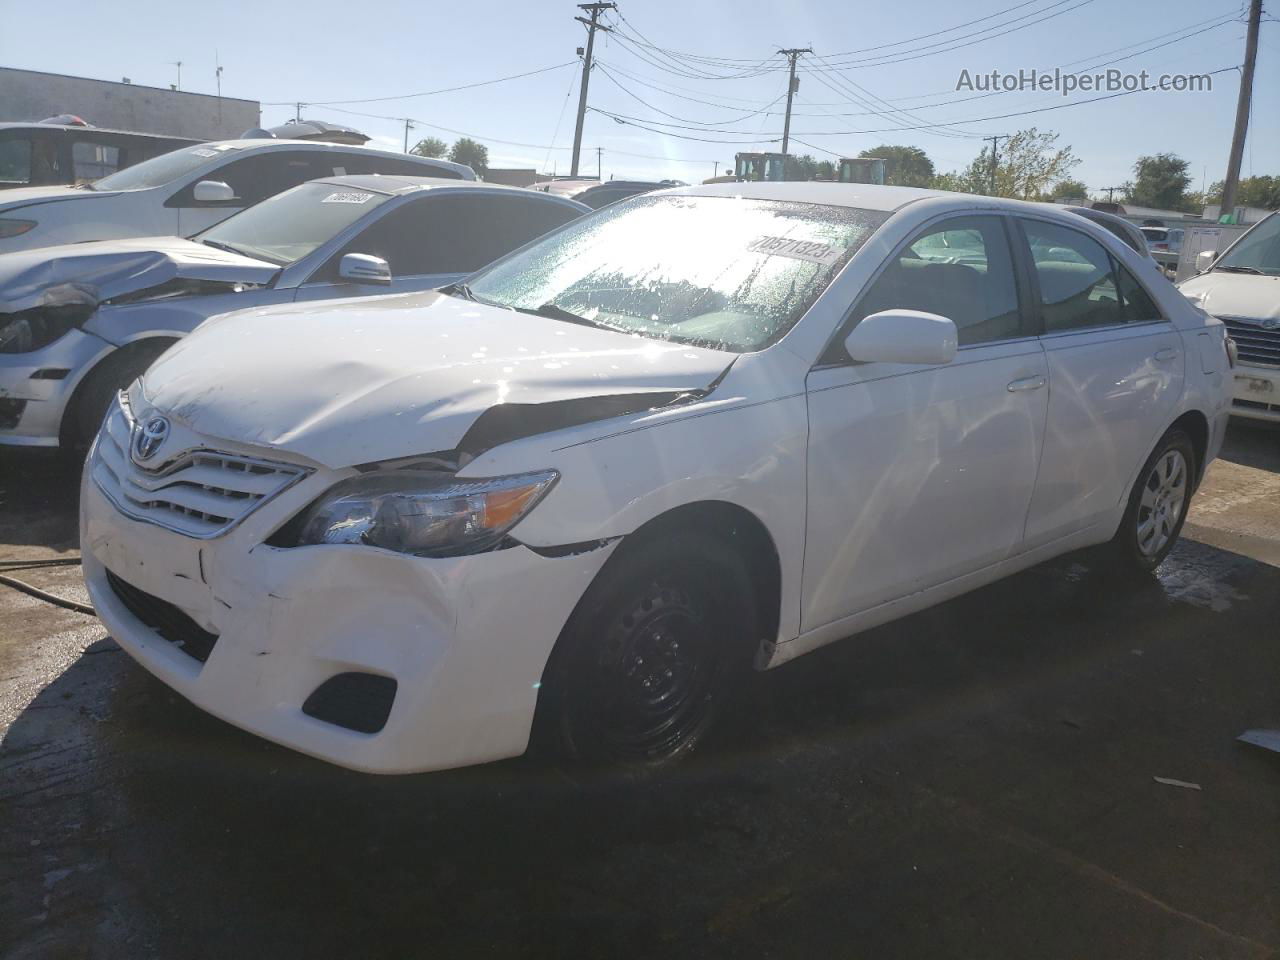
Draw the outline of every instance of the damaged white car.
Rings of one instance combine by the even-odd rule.
[[[1149,273],[1131,248],[1074,215],[997,199],[874,186],[788,183],[697,186],[633,199],[575,222],[447,290],[220,316],[177,345],[122,396],[98,436],[83,475],[81,533],[85,577],[96,609],[121,647],[201,708],[264,737],[350,768],[386,773],[441,769],[522,754],[533,736],[573,758],[653,766],[685,755],[720,719],[744,676],[1081,546],[1107,543],[1118,564],[1149,571],[1172,549],[1197,482],[1221,445],[1232,382],[1223,328]]]
[[[590,210],[575,201],[514,188],[453,179],[380,176],[345,176],[310,182],[270,198],[186,240],[175,237],[135,238],[23,251],[0,257],[0,445],[81,447],[92,438],[117,391],[134,380],[162,352],[210,316],[247,307],[430,289],[452,282]]]

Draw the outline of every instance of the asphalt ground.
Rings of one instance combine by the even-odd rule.
[[[1183,540],[1150,583],[1118,583],[1084,554],[1062,558],[952,602],[824,649],[757,678],[745,716],[728,738],[668,775],[639,783],[519,760],[452,772],[389,779],[354,774],[270,745],[200,712],[132,663],[95,619],[0,587],[0,955],[6,958],[451,957],[942,957],[1097,958],[1265,957],[1280,954],[1280,756],[1236,741],[1244,729],[1280,726],[1280,431],[1236,424],[1195,500]],[[0,455],[0,560],[76,557],[76,475],[53,457]],[[48,567],[14,574],[55,594],[86,600],[77,567]]]

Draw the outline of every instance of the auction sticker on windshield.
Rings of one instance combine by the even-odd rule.
[[[328,195],[322,199],[321,203],[343,203],[362,204],[373,198],[374,194],[357,192],[336,192]]]
[[[840,250],[828,244],[818,241],[809,241],[790,239],[782,237],[765,236],[752,241],[746,248],[753,252],[799,259],[823,265],[831,265],[840,257]]]

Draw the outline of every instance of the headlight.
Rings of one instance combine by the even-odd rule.
[[[7,315],[0,315],[0,353],[23,353],[37,350],[56,341],[72,329],[79,326],[92,315],[94,308],[92,304],[71,303],[63,305],[38,307]]]
[[[37,221],[21,219],[8,219],[0,218],[0,239],[6,239],[27,233],[37,225]]]
[[[559,475],[553,470],[487,479],[462,479],[451,476],[437,477],[412,471],[399,471],[355,477],[336,486],[306,512],[297,545],[337,543],[369,545],[422,556],[477,552],[493,546],[549,491]]]

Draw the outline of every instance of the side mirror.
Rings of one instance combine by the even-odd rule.
[[[359,283],[388,284],[392,281],[392,274],[388,263],[383,259],[375,256],[356,253],[347,253],[341,258],[338,273],[341,280]]]
[[[1203,250],[1197,254],[1196,261],[1196,268],[1197,272],[1202,273],[1208,270],[1211,266],[1217,255],[1215,250]]]
[[[854,361],[923,364],[947,364],[955,357],[958,341],[957,331],[953,320],[932,313],[902,309],[891,309],[869,315],[854,327],[845,340],[845,348]]]
[[[200,181],[195,184],[193,192],[194,199],[199,202],[207,202],[211,203],[237,200],[234,190],[225,182],[217,181]]]

